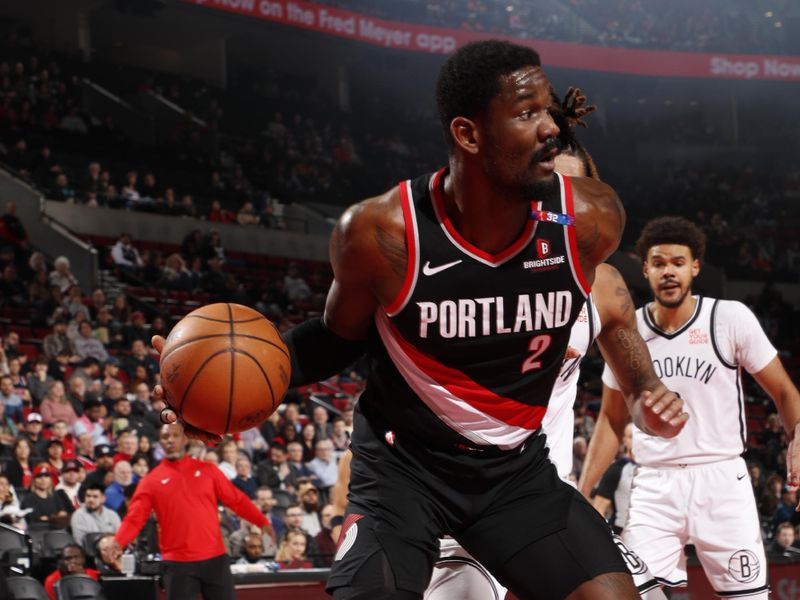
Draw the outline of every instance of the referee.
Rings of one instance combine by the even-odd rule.
[[[139,482],[125,517],[116,534],[112,554],[116,560],[121,555],[122,549],[133,541],[154,510],[159,524],[160,545],[163,558],[164,578],[168,600],[194,598],[200,593],[205,600],[235,600],[234,584],[220,530],[218,508],[220,502],[248,521],[260,527],[272,536],[270,523],[254,504],[226,478],[216,465],[199,461],[186,455],[185,448],[188,441],[181,424],[163,425],[160,431],[160,442],[167,458]]]

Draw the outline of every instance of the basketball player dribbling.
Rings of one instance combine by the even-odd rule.
[[[449,168],[411,180],[345,211],[330,240],[334,280],[327,299],[324,317],[301,324],[285,337],[292,356],[293,384],[317,381],[345,367],[366,348],[371,371],[355,415],[349,505],[328,586],[335,599],[420,599],[428,583],[442,535],[451,535],[520,598],[614,600],[637,599],[637,591],[604,521],[574,488],[563,482],[548,458],[541,423],[568,344],[570,332],[594,280],[595,269],[618,246],[625,214],[612,188],[589,178],[572,179],[554,174],[558,129],[548,111],[551,105],[550,87],[534,50],[505,42],[487,41],[467,45],[447,60],[440,74],[437,97],[450,151]],[[675,436],[686,421],[681,400],[658,380],[635,328],[631,310],[629,322],[610,332],[604,353],[619,377],[638,425],[656,435]],[[341,350],[350,341],[351,353]]]
[[[686,586],[687,575],[683,546],[693,542],[708,580],[720,597],[768,598],[767,565],[755,501],[746,464],[740,455],[746,450],[746,428],[740,369],[750,372],[776,404],[790,443],[787,455],[788,483],[796,487],[800,481],[800,395],[753,313],[743,303],[692,295],[692,282],[699,272],[705,247],[705,235],[696,225],[681,217],[662,217],[648,222],[637,243],[637,251],[643,262],[643,271],[653,293],[653,301],[637,311],[638,329],[647,343],[656,371],[665,383],[682,395],[691,418],[680,435],[672,439],[658,438],[634,427],[633,451],[639,466],[634,475],[628,520],[622,538],[641,557],[664,586]],[[579,487],[587,494],[611,461],[628,413],[615,376],[607,369],[603,374],[604,388],[602,406]]]

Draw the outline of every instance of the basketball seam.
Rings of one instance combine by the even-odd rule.
[[[201,372],[212,359],[219,355],[229,351],[229,349],[224,349],[214,353],[207,357],[193,375],[182,396],[180,402],[178,409],[178,412],[182,414],[186,397],[192,386]]]
[[[273,388],[269,379],[269,377],[263,367],[257,359],[251,354],[247,351],[235,347],[234,352],[242,354],[250,358],[254,362],[261,372],[268,387],[272,398],[271,403],[274,410],[275,407],[275,396]]]
[[[161,355],[160,360],[163,361],[175,351],[182,348],[191,343],[198,341],[215,338],[216,337],[230,337],[230,333],[216,333],[214,334],[208,334],[192,338],[173,345],[169,348],[167,352]],[[288,357],[288,353],[279,345],[268,339],[248,334],[236,333],[237,337],[243,337],[263,342],[266,344],[273,346]]]
[[[224,432],[227,433],[229,429],[232,413],[234,385],[235,363],[235,352],[236,348],[234,340],[234,323],[232,311],[230,304],[226,302],[226,306],[229,316],[229,334],[230,372],[229,391],[228,408]]]
[[[219,319],[214,318],[201,315],[190,314],[185,315],[184,319],[188,317],[201,319],[221,323],[231,323],[231,320]],[[246,323],[255,321],[266,318],[260,315],[248,319],[233,321],[233,323]]]

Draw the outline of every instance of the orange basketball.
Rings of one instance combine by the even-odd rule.
[[[167,338],[160,359],[161,378],[168,404],[179,413],[186,423],[206,431],[218,434],[239,432],[259,424],[277,409],[289,385],[291,369],[288,350],[274,324],[255,310],[238,304],[217,303],[205,306],[190,313],[177,323]]]

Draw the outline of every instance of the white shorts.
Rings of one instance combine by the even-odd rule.
[[[638,467],[634,477],[628,520],[621,537],[643,560],[661,583],[671,586],[685,586],[687,582],[686,561],[683,550],[686,543],[693,543],[704,571],[714,590],[725,597],[768,598],[767,564],[755,501],[745,460],[738,457],[720,462],[682,467]]]
[[[429,585],[423,596],[424,600],[504,600],[507,590],[475,559],[456,541],[451,538],[442,538],[440,542],[440,555],[435,564],[432,577]]]
[[[440,556],[435,565],[431,581],[424,595],[423,600],[505,600],[507,590],[486,569],[452,538],[441,538],[440,543]],[[640,594],[641,600],[666,600],[665,596],[644,563],[615,535],[614,540],[625,560]]]

